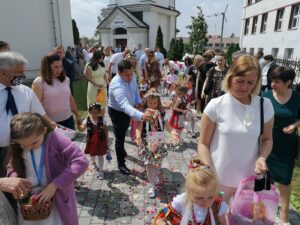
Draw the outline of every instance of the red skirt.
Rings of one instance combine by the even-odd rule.
[[[87,138],[86,145],[84,153],[87,154],[89,154],[91,156],[104,155],[108,152],[107,151],[108,146],[106,140],[101,140],[99,136],[98,130],[96,129],[94,129],[93,135],[90,137],[89,138],[89,134],[87,134]]]
[[[172,128],[180,130],[184,128],[183,119],[183,114],[180,114],[174,111],[173,110],[169,123]]]

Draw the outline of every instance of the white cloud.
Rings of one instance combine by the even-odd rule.
[[[107,0],[70,0],[71,4],[71,8],[72,18],[75,19],[77,25],[81,36],[93,37],[95,31],[98,24],[97,18],[100,14],[100,9],[101,9],[107,6],[108,2]]]

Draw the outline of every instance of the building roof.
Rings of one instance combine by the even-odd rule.
[[[181,13],[173,7],[165,7],[157,4],[149,3],[140,3],[136,4],[132,4],[120,6],[128,9],[140,8],[141,7],[143,8],[148,6],[152,7],[156,7],[161,9],[169,11],[176,12],[176,13],[178,17]],[[111,4],[113,5],[108,5],[108,8],[104,9],[101,10],[105,10],[119,6],[116,4]]]
[[[97,27],[97,29],[103,28],[101,26],[105,23],[114,12],[119,11],[120,11],[120,14],[122,14],[128,18],[139,27],[142,28],[147,28],[148,30],[149,26],[145,22],[140,20],[137,18],[125,8],[124,7],[116,6],[115,6],[113,10],[103,19]]]

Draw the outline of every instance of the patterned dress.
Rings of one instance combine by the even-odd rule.
[[[107,144],[106,134],[105,132],[103,118],[99,116],[97,124],[94,123],[89,116],[88,116],[86,120],[87,130],[86,141],[86,145],[84,153],[86,154],[90,154],[92,156],[101,155],[105,155],[107,152],[108,145]]]
[[[208,79],[207,83],[210,87],[207,88],[209,89],[208,92],[204,94],[206,94],[205,103],[205,107],[213,97],[214,98],[215,98],[220,96],[225,93],[222,90],[222,82],[226,74],[228,69],[226,67],[223,71],[219,71],[214,68],[216,67],[212,67],[207,73],[207,78],[205,79]]]
[[[170,122],[169,122],[171,127],[177,130],[182,130],[184,127],[184,116],[182,112],[180,112],[173,110],[172,113],[170,120]],[[177,108],[184,110],[188,109],[187,108],[187,104],[188,104],[186,97],[181,97],[179,100],[179,104]]]

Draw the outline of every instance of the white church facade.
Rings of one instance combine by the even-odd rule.
[[[168,50],[171,39],[176,37],[176,19],[180,13],[175,8],[175,0],[110,0],[107,8],[102,9],[101,16],[102,20],[98,26],[99,31],[100,29],[101,41],[103,46],[111,46],[115,47],[119,45],[123,47],[127,46],[128,48],[132,49],[140,44],[144,47],[149,47],[154,50],[155,44],[158,26],[160,26],[163,34],[164,46]]]
[[[28,61],[25,72],[27,78],[32,79],[38,75],[42,57],[52,50],[56,45],[62,45],[65,47],[74,45],[72,27],[72,22],[70,0],[44,0],[40,1],[32,0],[21,1],[17,0],[1,0],[0,15],[1,15],[0,24],[1,31],[0,40],[9,43],[12,51],[21,52]]]

